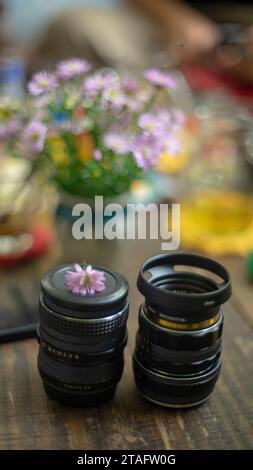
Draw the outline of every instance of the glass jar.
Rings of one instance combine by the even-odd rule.
[[[228,97],[216,94],[201,97],[195,108],[195,112],[201,123],[200,136],[195,136],[199,141],[198,151],[192,157],[185,172],[184,178],[185,194],[181,201],[181,239],[184,246],[200,249],[210,254],[217,254],[236,253],[243,254],[253,247],[253,216],[252,175],[249,170],[248,153],[246,143],[251,133],[252,119],[249,113]]]
[[[29,161],[24,159],[17,159],[6,156],[2,158],[0,166],[0,264],[23,259],[33,248],[38,233],[43,227],[43,244],[45,241],[45,247],[53,239],[52,235],[54,230],[54,217],[57,200],[57,195],[54,188],[49,186],[45,181],[44,176],[34,172]]]

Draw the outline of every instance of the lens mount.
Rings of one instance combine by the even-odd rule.
[[[138,289],[146,297],[146,303],[155,306],[156,310],[177,322],[188,323],[190,322],[207,320],[213,317],[218,311],[220,306],[231,296],[231,287],[230,278],[227,270],[223,266],[209,258],[193,254],[183,253],[177,253],[175,254],[164,254],[153,257],[146,261],[142,266],[138,276],[137,285]],[[219,283],[215,281],[209,276],[189,271],[176,271],[175,266],[187,266],[202,269],[219,277],[223,280]]]

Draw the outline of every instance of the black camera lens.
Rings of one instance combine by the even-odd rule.
[[[43,381],[45,390],[52,398],[73,406],[89,406],[98,404],[111,398],[122,375],[124,364],[123,354],[127,339],[126,325],[129,307],[128,292],[128,284],[125,278],[121,275],[103,267],[95,266],[96,270],[104,272],[105,280],[105,290],[94,295],[84,296],[74,295],[66,289],[64,278],[67,272],[73,270],[73,265],[64,265],[55,268],[48,272],[42,280],[41,286],[42,290],[39,303],[39,320],[38,333],[39,345],[38,368]]]
[[[145,297],[145,303],[140,307],[139,316],[139,329],[137,335],[133,364],[136,384],[141,394],[147,399],[160,405],[174,407],[185,407],[197,405],[207,399],[214,387],[221,368],[221,346],[223,322],[223,316],[220,306],[231,296],[231,286],[228,272],[222,265],[208,258],[188,253],[176,253],[156,256],[148,260],[142,267],[138,276],[137,287]]]

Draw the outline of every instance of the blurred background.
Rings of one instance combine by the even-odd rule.
[[[213,1],[209,2],[170,0],[49,0],[1,0],[0,5],[0,118],[2,123],[7,115],[15,116],[27,101],[26,83],[39,70],[53,70],[58,62],[73,57],[89,60],[95,68],[111,69],[120,77],[140,77],[144,69],[157,68],[170,72],[176,80],[176,85],[168,99],[168,106],[181,111],[185,117],[181,133],[181,147],[176,156],[162,153],[154,168],[141,179],[133,178],[130,184],[117,191],[118,200],[128,202],[181,202],[181,248],[205,253],[213,257],[227,257],[228,265],[234,257],[240,257],[240,266],[246,278],[253,277],[253,214],[252,210],[253,150],[252,116],[253,102],[253,24],[253,7],[250,2]],[[29,161],[6,153],[1,143],[0,168],[0,264],[2,284],[6,299],[2,310],[16,312],[16,306],[23,304],[23,313],[30,311],[30,323],[34,323],[34,306],[40,276],[54,264],[91,257],[90,262],[105,264],[128,270],[127,247],[134,243],[141,256],[145,241],[75,241],[71,234],[71,213],[74,202],[90,201],[93,196],[92,191],[79,194],[64,186],[53,184],[50,178],[32,171]],[[143,252],[145,256],[155,254],[159,245],[148,242]],[[85,153],[91,143],[85,134],[80,141]],[[14,287],[16,302],[12,308],[7,292],[13,292]],[[55,154],[61,161],[61,144],[57,140]],[[108,201],[115,200],[115,193],[105,193]],[[99,176],[100,194],[103,194],[103,176]],[[13,326],[18,324],[19,313],[14,313]],[[91,176],[86,188],[95,184]],[[70,178],[72,170],[64,168]],[[6,315],[2,315],[2,324],[6,322]]]

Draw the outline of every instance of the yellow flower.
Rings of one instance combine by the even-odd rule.
[[[177,173],[181,171],[186,165],[188,161],[188,155],[186,152],[182,152],[178,155],[172,155],[168,153],[164,153],[160,155],[159,160],[157,166],[157,170],[162,172],[163,173]]]
[[[68,165],[70,159],[65,145],[64,140],[57,136],[53,136],[48,138],[48,146],[50,154],[51,159],[58,165],[62,165],[63,166]]]

